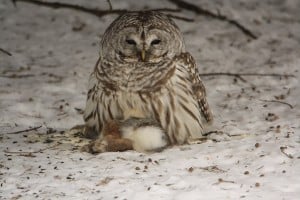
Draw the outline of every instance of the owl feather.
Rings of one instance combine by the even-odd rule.
[[[101,50],[100,57],[90,78],[84,119],[86,123],[85,133],[87,137],[96,138],[100,141],[92,144],[107,144],[103,135],[107,135],[106,126],[112,121],[125,121],[129,119],[133,120],[131,124],[138,124],[142,121],[152,122],[130,127],[126,122],[126,134],[122,133],[124,123],[118,123],[121,139],[124,135],[135,135],[129,138],[133,143],[133,147],[138,145],[140,149],[146,149],[151,151],[151,147],[160,148],[170,144],[182,144],[203,137],[204,127],[212,121],[212,114],[207,101],[205,88],[200,78],[195,61],[191,55],[186,51],[182,35],[175,23],[164,14],[152,11],[126,13],[119,17],[112,23],[104,34],[101,43]],[[132,129],[133,134],[127,132]]]

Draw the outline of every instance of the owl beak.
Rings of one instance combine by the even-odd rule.
[[[141,57],[142,61],[145,61],[145,58],[146,54],[145,49],[142,49],[141,52]]]

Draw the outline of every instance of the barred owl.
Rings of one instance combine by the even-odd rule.
[[[204,126],[212,121],[212,115],[206,99],[205,88],[201,80],[193,57],[186,51],[182,35],[176,24],[167,15],[157,12],[151,11],[128,12],[118,17],[108,28],[104,34],[100,46],[100,56],[92,73],[89,80],[89,87],[84,115],[85,125],[85,136],[92,138],[98,138],[95,142],[91,143],[89,148],[98,149],[97,144],[101,146],[99,152],[106,151],[108,143],[103,136],[111,134],[106,132],[112,121],[116,121],[118,140],[125,139],[131,143],[127,149],[150,150],[160,149],[171,144],[184,144],[202,137]],[[118,141],[116,150],[127,150],[120,146]],[[114,132],[112,127],[108,132]]]

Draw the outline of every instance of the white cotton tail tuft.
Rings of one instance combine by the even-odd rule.
[[[169,144],[168,139],[164,131],[156,124],[150,124],[148,120],[145,124],[145,119],[137,119],[133,123],[131,118],[131,122],[125,126],[121,127],[121,129],[122,137],[125,138],[130,139],[133,143],[133,149],[139,152],[145,152],[160,151],[164,149]]]

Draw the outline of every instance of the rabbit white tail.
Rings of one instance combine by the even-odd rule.
[[[146,126],[133,127],[135,126],[126,126],[121,128],[122,137],[131,140],[133,143],[133,149],[139,152],[147,152],[160,151],[164,149],[168,144],[168,140],[165,133],[164,132],[160,127],[156,126],[148,125],[144,125]]]

